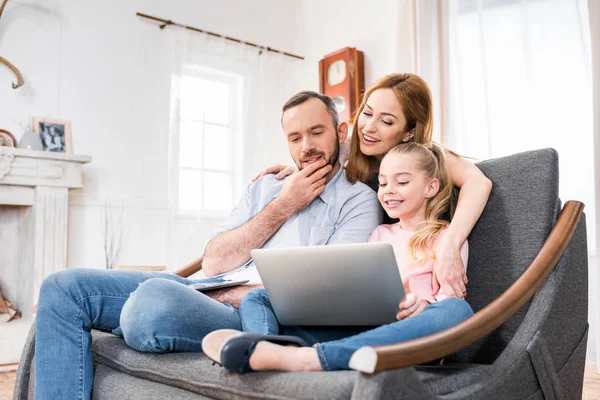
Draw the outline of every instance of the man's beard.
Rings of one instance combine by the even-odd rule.
[[[334,168],[339,159],[340,145],[339,140],[335,140],[335,148],[333,152],[330,157],[326,159],[326,165],[330,165]],[[319,156],[325,159],[325,152],[311,151],[301,158],[305,160],[310,157]],[[296,162],[297,167],[301,170],[303,169],[302,164],[303,166],[304,161],[300,161],[300,163]]]

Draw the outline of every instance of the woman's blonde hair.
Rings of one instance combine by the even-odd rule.
[[[408,244],[409,252],[413,259],[423,261],[434,256],[434,242],[439,232],[449,223],[442,218],[447,213],[452,217],[455,207],[455,199],[452,194],[453,186],[451,182],[446,162],[446,150],[438,144],[431,142],[425,144],[413,143],[403,143],[391,149],[386,157],[393,154],[414,154],[417,162],[417,168],[425,173],[428,178],[439,180],[439,188],[436,194],[427,199],[425,214],[425,219],[422,223],[422,227],[418,228],[411,237]]]
[[[399,101],[406,120],[406,125],[400,141],[402,141],[407,133],[412,131],[413,135],[410,142],[421,143],[430,143],[432,139],[433,119],[432,95],[428,85],[420,76],[410,73],[397,73],[385,76],[376,81],[366,92],[363,97],[361,103],[354,116],[354,122],[346,172],[347,179],[353,183],[358,181],[365,182],[369,180],[371,160],[374,156],[367,156],[360,151],[360,143],[357,120],[365,107],[367,100],[374,91],[387,88],[393,90]]]

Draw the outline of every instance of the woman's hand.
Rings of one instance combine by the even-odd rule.
[[[460,255],[462,245],[482,213],[492,190],[492,181],[485,176],[474,164],[461,157],[450,155],[446,158],[447,167],[452,183],[460,189],[456,209],[445,235],[441,238],[437,253],[432,280],[432,285],[435,294],[440,287],[447,296],[455,296],[461,298],[466,297],[466,290],[467,278],[463,262]]]
[[[396,317],[398,321],[399,320],[415,316],[422,312],[429,303],[429,302],[421,297],[417,294],[411,292],[407,294],[405,299],[400,303],[399,308],[399,312]]]
[[[279,164],[268,168],[258,173],[251,181],[254,182],[264,175],[272,174],[276,174],[276,179],[280,180],[291,174],[295,171],[295,167]]]
[[[466,294],[466,285],[468,281],[460,252],[461,246],[458,242],[452,240],[451,235],[444,235],[440,240],[436,256],[432,277],[432,283],[433,293],[438,293],[441,287],[442,291],[448,296],[453,296],[461,298],[465,298]]]

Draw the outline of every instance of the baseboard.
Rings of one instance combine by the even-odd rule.
[[[0,364],[0,373],[5,372],[9,372],[16,371],[18,368],[19,363],[14,363],[10,364]]]

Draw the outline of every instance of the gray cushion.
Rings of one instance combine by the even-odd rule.
[[[291,399],[347,399],[351,397],[355,379],[359,373],[352,371],[317,373],[250,373],[243,375],[229,372],[217,365],[213,366],[211,361],[201,353],[177,353],[163,354],[143,353],[130,349],[120,337],[93,330],[93,345],[96,363],[141,378],[184,389],[216,399]]]
[[[181,389],[217,399],[292,399],[350,399],[359,374],[353,371],[309,373],[250,373],[243,375],[229,372],[211,362],[204,354],[192,353],[179,353],[163,354],[141,353],[129,348],[121,338],[104,332],[92,331],[96,366],[94,389],[94,398],[110,398],[121,390],[125,393],[138,393],[133,398],[159,398],[166,385],[182,388],[174,391],[172,396],[179,398],[189,398],[175,395]],[[488,372],[490,365],[463,364],[446,366],[422,366],[417,368],[418,378],[435,393],[451,393],[457,389],[457,382],[464,386],[474,383]],[[142,385],[148,381],[157,382],[157,385]],[[140,395],[142,388],[144,395]]]
[[[481,217],[469,237],[469,250],[467,298],[475,313],[489,304],[507,289],[527,268],[540,250],[553,225],[559,210],[558,197],[558,155],[554,149],[544,149],[481,162],[477,165],[494,184],[490,198]],[[510,342],[521,323],[529,307],[530,302],[490,335],[448,358],[452,362],[483,363],[492,363]]]
[[[92,400],[133,399],[156,400],[172,399],[183,400],[200,400],[211,399],[201,395],[160,383],[138,378],[132,375],[128,375],[103,365],[96,365],[94,377],[94,389],[92,395]]]

